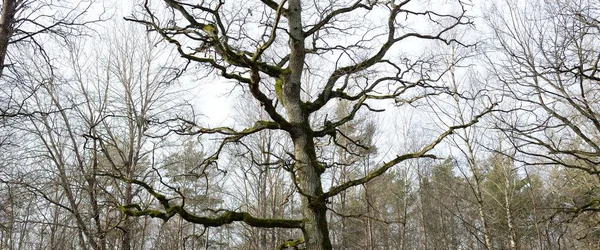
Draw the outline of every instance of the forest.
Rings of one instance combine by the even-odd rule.
[[[451,250],[600,249],[600,1],[594,0],[179,0],[2,0],[0,18],[0,249],[82,249],[103,250],[270,249]]]

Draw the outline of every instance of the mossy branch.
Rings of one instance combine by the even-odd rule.
[[[257,218],[246,212],[238,212],[225,210],[216,217],[207,217],[194,215],[185,210],[183,206],[177,205],[171,205],[167,197],[157,192],[149,185],[142,181],[120,177],[123,181],[141,186],[156,199],[157,199],[164,209],[164,211],[153,209],[141,209],[139,205],[135,204],[130,204],[118,207],[121,212],[127,215],[136,217],[149,216],[155,218],[159,218],[166,222],[176,214],[186,221],[196,224],[202,225],[206,227],[218,227],[238,221],[253,227],[268,228],[303,228],[304,220],[267,218]]]
[[[238,221],[253,227],[268,228],[303,228],[303,220],[281,219],[273,219],[257,218],[246,212],[225,211],[216,217],[211,217],[197,216],[189,213],[181,206],[169,206],[163,211],[152,209],[140,209],[138,205],[127,205],[125,206],[120,206],[119,210],[127,215],[136,217],[149,216],[155,218],[159,218],[166,222],[172,217],[177,214],[183,219],[189,222],[207,227],[218,227]]]
[[[290,248],[295,249],[299,249],[299,245],[303,244],[305,242],[303,237],[299,239],[293,240],[287,240],[283,243],[278,246],[277,249],[277,250],[281,250]]]
[[[593,199],[591,200],[587,203],[582,206],[578,207],[575,208],[570,211],[568,211],[577,215],[581,214],[583,212],[589,211],[596,212],[600,212],[600,198],[596,199]]]

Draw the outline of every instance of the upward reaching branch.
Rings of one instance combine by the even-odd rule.
[[[330,190],[323,194],[323,197],[329,198],[338,194],[349,188],[366,183],[375,178],[380,176],[392,167],[406,160],[425,157],[430,158],[437,158],[433,155],[427,153],[440,143],[448,136],[452,134],[457,130],[467,128],[477,123],[483,117],[493,111],[497,104],[492,104],[490,107],[476,116],[470,121],[468,123],[452,126],[447,130],[438,136],[435,140],[421,148],[419,151],[398,156],[367,174],[364,177],[346,182],[331,188]]]

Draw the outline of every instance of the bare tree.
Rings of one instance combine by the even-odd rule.
[[[16,153],[23,151],[19,148],[23,138],[23,134],[19,132],[22,124],[27,122],[27,117],[44,113],[38,109],[34,109],[31,103],[36,101],[30,100],[33,91],[39,90],[42,84],[31,80],[30,71],[38,71],[42,69],[49,71],[55,69],[53,53],[47,53],[49,48],[56,45],[55,41],[81,35],[93,23],[98,22],[101,18],[90,16],[88,12],[94,1],[75,3],[68,1],[3,0],[0,4],[0,102],[0,147],[6,166],[0,167],[0,172],[3,172],[1,183],[11,187],[10,192],[20,193],[19,188],[27,171],[15,170],[7,166],[14,165],[18,166],[23,159],[21,155],[15,158]],[[19,215],[20,207],[14,207],[14,215]],[[21,223],[24,229],[20,231],[26,233],[27,223]],[[13,204],[9,198],[1,203]],[[42,245],[44,237],[40,237],[39,245]],[[15,247],[14,241],[10,246],[6,245],[3,247]]]
[[[600,152],[598,137],[600,133],[598,82],[600,78],[599,66],[600,58],[600,45],[597,41],[600,37],[600,4],[596,1],[583,1],[504,1],[492,6],[488,21],[494,33],[494,42],[495,50],[489,54],[494,76],[502,83],[500,91],[506,100],[502,112],[497,114],[497,126],[511,141],[518,154],[517,158],[523,163],[532,166],[559,166],[580,170],[600,179],[600,171],[598,167]],[[600,200],[596,197],[571,209],[576,212],[593,211],[600,211]]]
[[[238,203],[240,208],[263,218],[288,216],[298,211],[291,205],[298,202],[295,196],[295,186],[286,180],[287,173],[285,169],[287,156],[286,151],[291,145],[282,132],[275,130],[249,136],[228,153],[231,157],[230,165],[236,166],[227,170],[234,174],[232,185],[228,188],[229,192],[240,195],[234,195],[233,199]],[[295,236],[288,230],[276,228],[257,228],[244,225],[242,234],[245,238],[245,244],[238,246],[247,249],[275,249],[282,242]],[[259,103],[254,100],[240,100],[236,105],[237,114],[235,120],[242,126],[252,126],[257,119],[267,119],[267,114],[261,110]]]
[[[216,161],[224,145],[242,140],[247,136],[267,130],[283,130],[293,143],[293,150],[288,153],[292,158],[287,168],[302,200],[302,218],[257,218],[245,212],[224,211],[213,217],[196,216],[188,212],[182,204],[174,203],[143,182],[128,180],[146,188],[164,208],[160,211],[150,210],[122,209],[126,214],[137,216],[153,216],[167,220],[176,214],[188,221],[214,227],[238,221],[257,227],[276,227],[301,229],[304,235],[303,239],[308,249],[332,249],[327,220],[328,200],[346,190],[369,182],[402,161],[423,157],[433,157],[429,152],[454,130],[472,125],[489,110],[476,115],[465,123],[451,126],[417,151],[400,154],[373,168],[364,175],[324,190],[322,183],[323,174],[336,164],[319,159],[315,142],[321,139],[336,141],[344,137],[338,128],[355,118],[356,112],[375,112],[378,102],[414,103],[421,99],[447,92],[447,88],[438,84],[438,79],[448,70],[435,64],[435,56],[399,56],[397,51],[412,40],[428,43],[461,43],[446,36],[447,32],[458,27],[471,25],[463,1],[453,1],[437,4],[412,1],[315,1],[310,3],[297,0],[277,2],[268,0],[227,3],[223,1],[205,1],[199,2],[167,0],[163,1],[170,11],[164,14],[157,12],[156,7],[147,0],[136,15],[128,19],[146,25],[149,30],[159,33],[165,41],[173,44],[183,58],[199,63],[222,77],[243,87],[247,96],[256,99],[269,117],[265,120],[257,120],[252,127],[237,129],[224,127],[205,128],[188,121],[180,133],[203,135],[216,134],[224,136],[221,146],[205,163],[210,164]],[[338,119],[313,120],[320,113],[327,112],[327,105],[336,98],[349,101],[352,107],[348,113]],[[315,76],[312,82],[305,82],[303,75]],[[318,60],[331,62],[319,68]],[[304,91],[309,87],[316,92],[311,95]]]
[[[142,233],[147,225],[144,221],[132,220],[119,212],[115,204],[132,203],[146,204],[145,196],[139,194],[140,187],[115,180],[112,176],[144,179],[151,170],[151,152],[161,145],[145,134],[157,131],[160,127],[150,125],[150,120],[157,119],[175,106],[165,103],[176,90],[170,88],[179,74],[175,66],[178,60],[167,60],[159,64],[156,60],[168,58],[160,56],[161,50],[153,44],[152,37],[145,33],[141,27],[128,25],[104,37],[103,43],[94,44],[93,48],[83,40],[74,37],[62,49],[67,57],[59,59],[68,70],[52,72],[43,67],[29,69],[23,82],[31,84],[20,86],[23,92],[29,91],[29,97],[23,106],[24,110],[39,110],[27,116],[20,125],[11,127],[23,141],[17,148],[23,160],[6,183],[24,190],[31,205],[24,204],[18,207],[28,218],[20,224],[36,229],[31,232],[39,235],[36,243],[52,249],[108,249],[117,247],[121,249],[141,248],[144,242]],[[20,231],[25,235],[30,234],[26,226]],[[17,248],[18,241],[13,239],[11,247]],[[46,65],[43,60],[38,60],[39,65]],[[29,207],[38,207],[24,212]]]
[[[59,2],[42,0],[40,1],[26,0],[3,0],[1,5],[0,24],[0,75],[3,75],[4,70],[7,66],[11,66],[13,62],[7,59],[11,53],[8,46],[13,46],[15,50],[18,46],[30,46],[41,53],[40,55],[47,60],[51,59],[44,53],[48,45],[44,45],[47,39],[53,36],[56,38],[65,39],[83,34],[84,29],[89,25],[96,22],[101,21],[102,17],[98,18],[87,15],[94,2],[90,1],[76,3],[72,3],[68,1]]]

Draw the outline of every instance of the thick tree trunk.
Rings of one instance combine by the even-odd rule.
[[[288,2],[289,18],[288,16],[290,38],[289,42],[290,50],[289,73],[285,75],[282,88],[283,94],[283,104],[289,121],[292,127],[289,131],[294,144],[295,170],[294,174],[302,196],[302,211],[305,221],[305,225],[303,230],[306,247],[310,250],[317,249],[333,249],[329,236],[326,214],[327,210],[325,199],[316,197],[323,193],[321,182],[321,176],[324,168],[317,162],[315,147],[308,117],[304,112],[300,96],[302,74],[305,60],[304,35],[302,28],[301,5],[300,0],[291,0]]]
[[[295,154],[296,160],[296,166],[295,164],[298,185],[302,194],[302,212],[305,219],[304,236],[307,249],[332,249],[329,234],[326,215],[327,210],[325,200],[314,197],[323,193],[321,184],[319,167],[316,162],[316,155],[314,151],[314,144],[311,137],[307,136],[302,136],[294,139]]]

